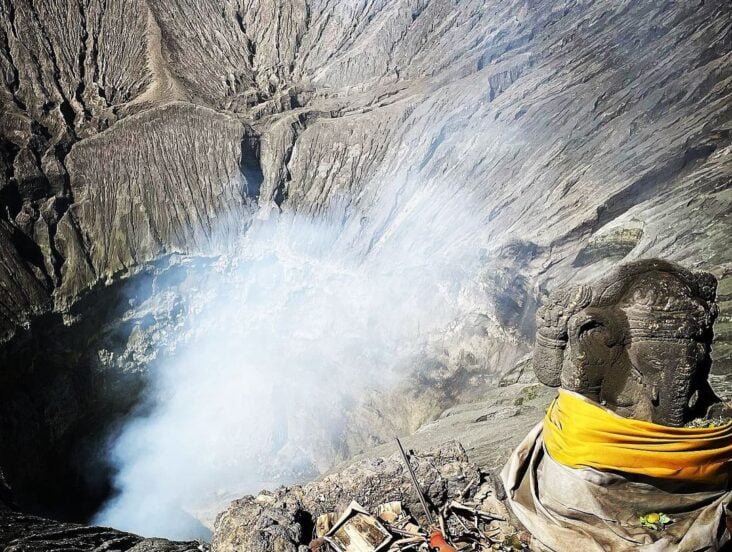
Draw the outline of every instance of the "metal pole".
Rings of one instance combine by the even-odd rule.
[[[434,520],[430,512],[424,495],[419,485],[415,475],[408,458],[398,437],[395,437],[397,443],[403,459],[409,474],[426,515],[428,523],[432,526],[434,525]]]

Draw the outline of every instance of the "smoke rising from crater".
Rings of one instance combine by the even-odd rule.
[[[206,529],[195,519],[209,516],[227,500],[266,487],[313,476],[327,468],[342,446],[349,415],[367,393],[391,388],[406,375],[407,360],[420,352],[431,337],[461,315],[465,282],[478,270],[480,219],[469,207],[474,203],[448,186],[403,184],[356,210],[344,202],[317,216],[284,213],[255,223],[237,240],[220,238],[221,247],[205,253],[210,261],[198,268],[186,267],[193,285],[178,285],[179,323],[168,331],[185,335],[171,359],[151,365],[152,381],[149,400],[140,414],[126,425],[113,443],[110,455],[118,471],[114,483],[118,493],[100,512],[94,522],[147,535],[177,538],[206,537]]]

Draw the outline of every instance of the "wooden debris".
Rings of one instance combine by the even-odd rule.
[[[479,483],[479,479],[474,477],[462,491],[459,495],[459,498],[462,499],[467,495],[471,488]]]
[[[434,517],[434,523],[421,527],[399,501],[388,502],[375,507],[370,514],[356,502],[352,502],[340,518],[333,512],[319,516],[316,521],[315,532],[317,538],[310,543],[310,551],[315,552],[429,552],[430,534],[437,529],[444,541],[459,552],[528,551],[528,539],[522,539],[506,519],[506,508],[496,497],[489,483],[473,478],[452,500],[448,501]]]
[[[482,517],[486,519],[500,521],[505,521],[505,519],[488,512],[483,511],[476,508],[472,508],[468,506],[462,504],[456,501],[450,502],[448,507],[453,510],[463,511],[470,514],[475,517]]]
[[[335,512],[329,512],[318,517],[316,521],[315,530],[317,537],[322,538],[328,533],[335,523],[337,519]]]
[[[378,552],[386,549],[392,540],[392,536],[382,524],[362,507],[354,501],[349,506],[341,517],[325,536],[325,540],[338,552]]]
[[[376,509],[376,514],[377,518],[384,522],[392,524],[399,520],[399,518],[403,516],[402,505],[400,501],[393,501],[379,505]]]

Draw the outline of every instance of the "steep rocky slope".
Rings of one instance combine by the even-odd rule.
[[[568,280],[594,277],[619,260],[658,255],[715,272],[721,279],[716,371],[730,369],[732,264],[730,220],[732,48],[732,11],[725,1],[679,2],[373,0],[282,0],[147,2],[140,0],[0,0],[0,284],[0,360],[0,463],[21,504],[36,511],[84,517],[107,491],[103,466],[88,465],[112,425],[132,408],[145,382],[146,351],[162,340],[176,309],[126,311],[119,281],[132,276],[144,284],[162,271],[187,271],[177,254],[196,264],[216,235],[246,229],[256,212],[261,218],[282,209],[318,214],[345,203],[348,215],[366,217],[376,239],[398,225],[399,209],[369,212],[370,204],[397,199],[422,187],[465,196],[482,229],[474,237],[485,267],[466,296],[475,314],[446,331],[442,347],[423,363],[439,372],[440,387],[406,429],[439,412],[446,402],[475,399],[530,349],[535,306],[545,291]],[[352,437],[351,452],[382,437],[378,432]]]

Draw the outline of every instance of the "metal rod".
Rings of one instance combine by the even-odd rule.
[[[403,459],[411,479],[426,515],[427,520],[431,527],[434,525],[434,520],[429,510],[426,499],[419,485],[414,472],[408,458],[398,437],[395,437],[397,443]]]

